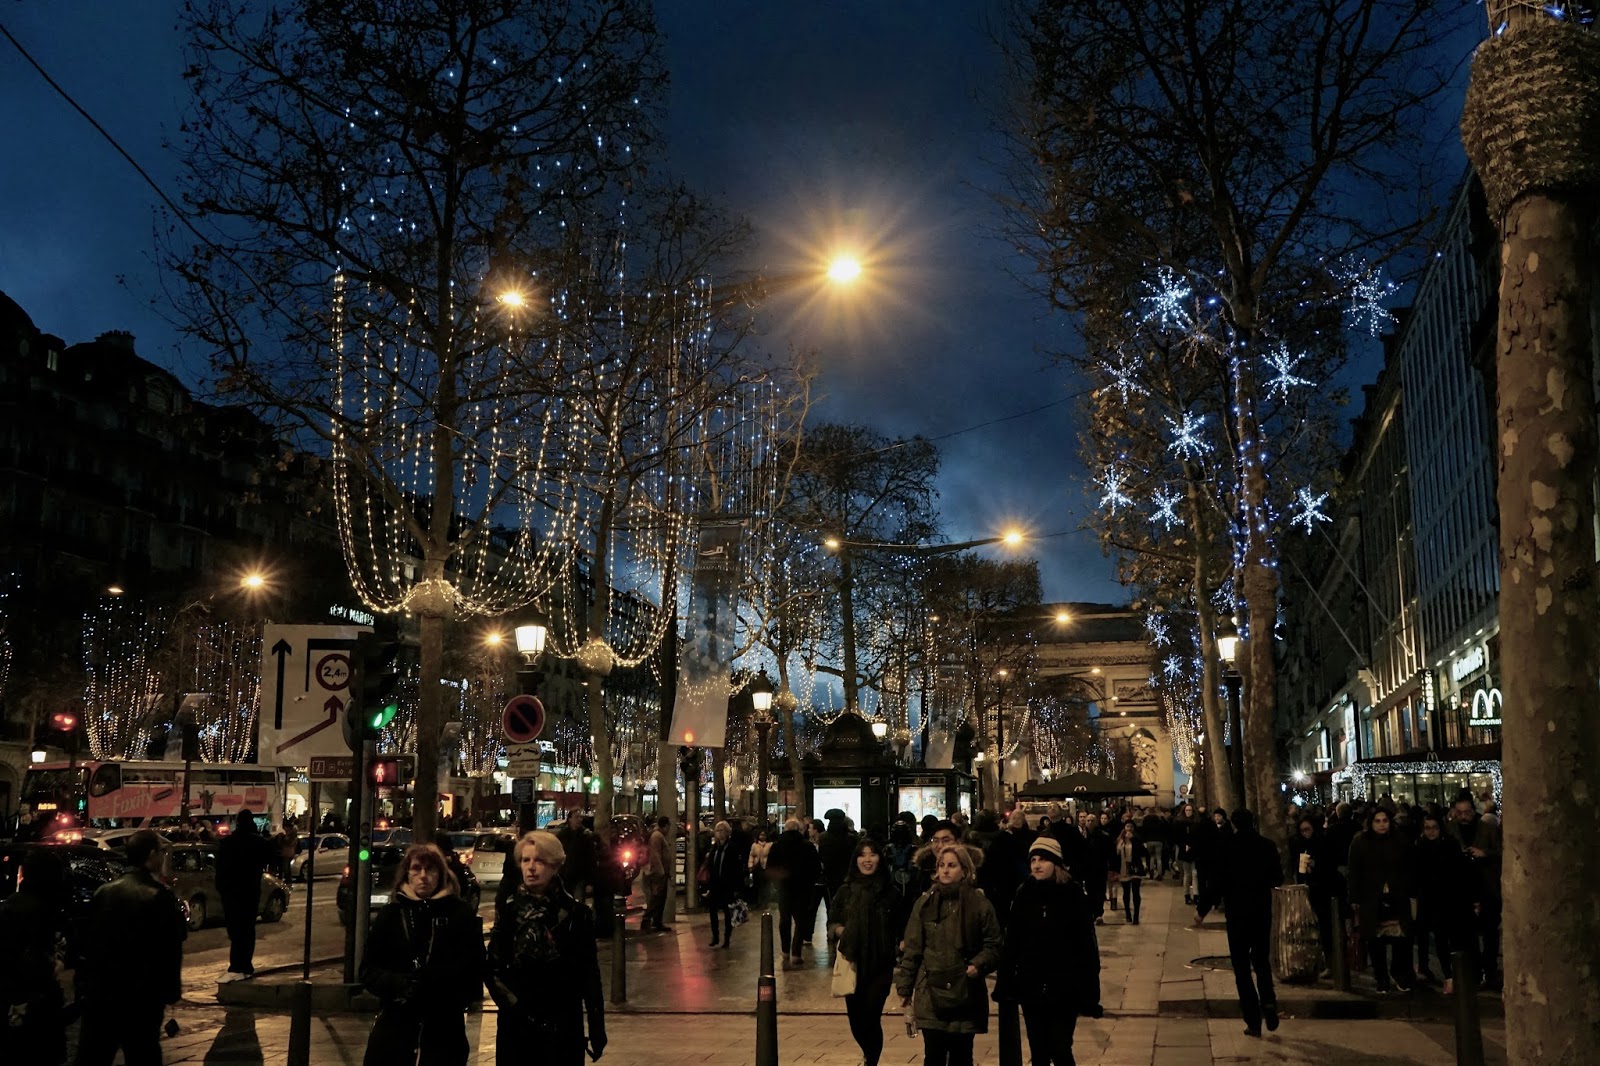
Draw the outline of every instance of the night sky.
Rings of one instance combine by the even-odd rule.
[[[983,538],[1014,522],[1039,535],[1076,530],[1093,504],[1082,492],[1071,396],[1082,385],[1048,364],[1047,352],[1072,345],[1072,330],[1013,275],[1028,268],[1000,238],[1001,214],[991,195],[1004,184],[998,109],[1008,90],[983,4],[846,2],[787,4],[701,0],[657,5],[673,81],[668,122],[673,165],[691,187],[751,220],[759,234],[755,266],[775,275],[794,270],[838,240],[862,248],[872,281],[845,306],[788,304],[778,307],[763,343],[779,353],[791,344],[818,349],[822,368],[819,418],[860,423],[887,434],[942,437],[941,512],[949,540]],[[204,391],[205,353],[183,350],[161,313],[162,291],[152,255],[153,194],[122,158],[0,39],[0,286],[43,328],[76,344],[112,328],[136,333],[140,354]],[[186,99],[175,4],[55,0],[0,6],[0,19],[34,57],[172,196],[175,170],[160,143],[177,128]],[[1126,598],[1089,532],[1070,532],[1036,542],[1048,600]],[[1061,400],[1047,410],[962,432]]]

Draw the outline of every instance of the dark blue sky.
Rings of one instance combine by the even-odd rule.
[[[815,1],[802,4],[683,0],[658,6],[673,79],[669,124],[674,164],[691,186],[751,219],[760,235],[760,265],[781,274],[840,233],[866,248],[873,279],[848,305],[799,308],[776,319],[766,342],[779,352],[791,343],[818,349],[822,368],[820,418],[863,423],[889,434],[947,434],[1060,400],[1078,385],[1047,365],[1043,351],[1072,343],[1066,321],[1051,317],[1010,273],[1026,267],[999,238],[1000,214],[989,194],[1002,183],[994,163],[1004,155],[992,109],[1007,91],[981,4]],[[0,288],[19,302],[40,327],[76,343],[112,328],[136,333],[141,354],[197,385],[204,377],[204,353],[183,351],[160,312],[161,284],[152,262],[153,195],[121,158],[4,41],[0,46],[0,145]],[[186,106],[174,4],[118,4],[89,0],[7,4],[0,17],[43,66],[171,193],[175,169],[160,147]],[[952,540],[986,537],[1011,521],[1043,534],[1076,529],[1090,507],[1078,484],[1076,431],[1070,403],[941,441],[943,525]],[[1116,599],[1124,596],[1090,534],[1079,532],[1036,542],[1050,599]]]

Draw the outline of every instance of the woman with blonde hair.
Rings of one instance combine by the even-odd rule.
[[[926,1066],[972,1066],[975,1034],[988,1031],[988,998],[984,977],[999,963],[1002,934],[993,906],[973,882],[977,863],[967,846],[946,843],[935,850],[934,885],[915,901],[905,931],[903,952],[893,977],[904,1007],[912,1007],[916,1027],[922,1031]]]
[[[484,952],[476,912],[459,896],[459,886],[441,850],[433,844],[412,844],[403,855],[390,901],[377,915],[368,938],[360,970],[361,983],[382,1002],[370,1034],[364,1058],[365,1066],[390,1066],[397,1062],[416,1062],[425,1066],[463,1066],[470,1055],[463,1014],[482,991]]]
[[[555,1066],[582,1066],[586,1043],[592,1059],[599,1060],[607,1042],[593,915],[565,890],[558,875],[566,854],[556,835],[543,831],[528,832],[518,842],[514,851],[520,878],[515,890],[499,903],[489,945],[490,992],[499,1008],[496,1039],[496,1066],[526,1062],[530,1053]]]

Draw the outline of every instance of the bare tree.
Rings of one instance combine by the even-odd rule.
[[[1230,359],[1240,551],[1236,587],[1248,633],[1246,749],[1256,796],[1276,796],[1273,633],[1278,587],[1271,494],[1259,408],[1265,394],[1261,361],[1306,301],[1328,300],[1370,280],[1372,268],[1394,254],[1426,223],[1427,211],[1418,204],[1428,111],[1450,80],[1448,57],[1439,47],[1452,25],[1430,0],[1321,0],[1295,5],[1259,5],[1230,0],[1045,0],[1020,6],[1014,21],[1017,81],[1024,95],[1017,118],[1019,241],[1033,252],[1051,303],[1074,312],[1098,295],[1105,270],[1125,272],[1128,261],[1172,271],[1170,291],[1204,285]],[[1281,818],[1266,817],[1262,827],[1281,835]]]
[[[545,585],[538,563],[557,544],[538,508],[550,352],[561,343],[562,249],[571,226],[616,217],[652,135],[664,79],[650,6],[637,0],[469,0],[326,4],[302,1],[269,7],[217,2],[186,4],[179,23],[187,37],[194,110],[181,131],[186,201],[201,239],[190,247],[171,234],[165,258],[181,285],[181,325],[214,354],[221,389],[263,405],[332,447],[347,563],[360,596],[377,611],[412,611],[421,626],[421,679],[417,750],[419,795],[429,795],[439,767],[443,622],[458,612],[497,612],[527,601]],[[436,805],[421,801],[414,815],[419,840],[433,836]],[[524,320],[504,312],[524,303],[555,311]],[[490,544],[497,526],[511,530],[505,543]]]

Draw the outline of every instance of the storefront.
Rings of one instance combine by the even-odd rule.
[[[1478,750],[1456,754],[1483,756],[1476,758],[1418,760],[1415,755],[1367,760],[1333,772],[1332,779],[1338,798],[1344,800],[1359,797],[1375,800],[1390,796],[1398,804],[1424,806],[1432,802],[1446,808],[1464,789],[1479,800],[1490,795],[1498,806],[1501,802],[1502,784],[1498,745],[1490,745]]]
[[[1495,681],[1500,671],[1498,629],[1469,645],[1460,653],[1441,666],[1437,682],[1439,691],[1436,731],[1433,746],[1446,750],[1500,743],[1503,697]]]

